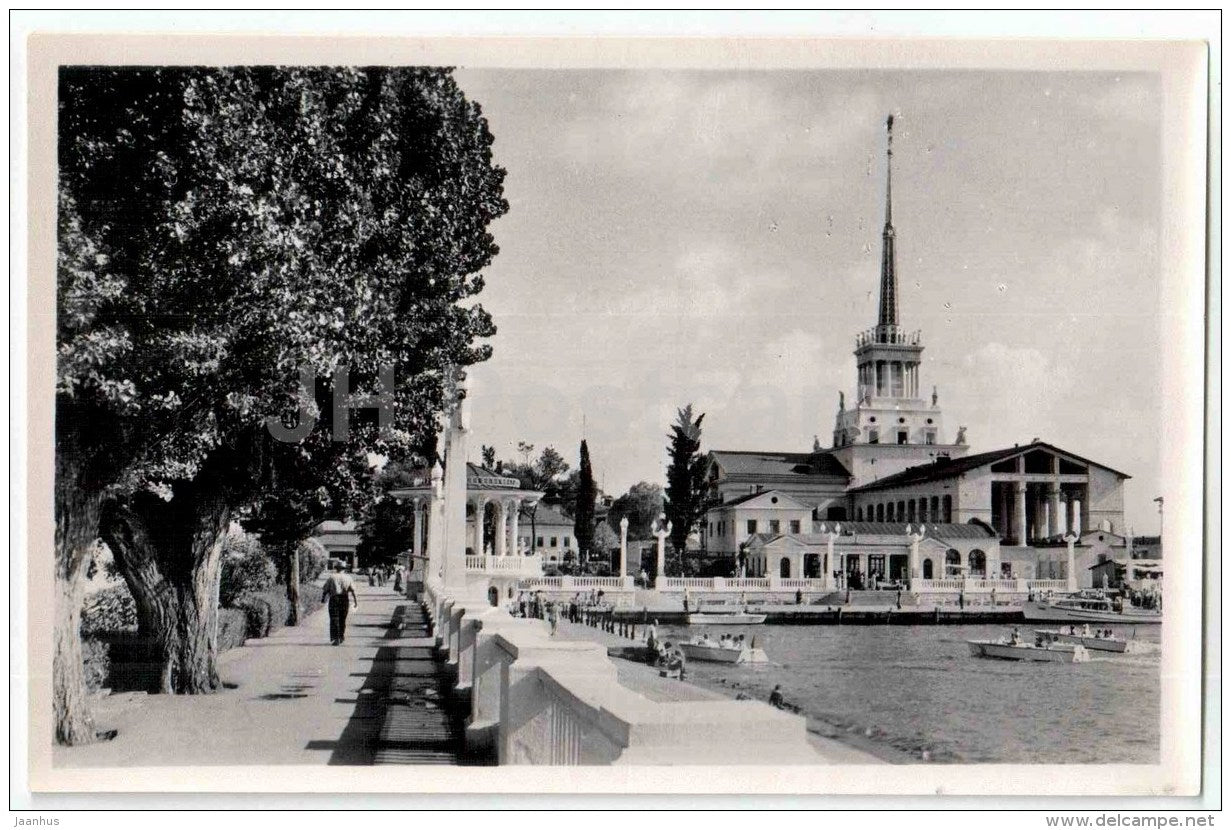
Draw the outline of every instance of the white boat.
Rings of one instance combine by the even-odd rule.
[[[689,625],[744,625],[761,624],[767,619],[767,614],[755,614],[739,611],[741,612],[699,612],[689,613],[686,618]]]
[[[1127,624],[1159,624],[1163,621],[1161,612],[1133,608],[1117,611],[1108,597],[1094,593],[1082,592],[1077,594],[1055,597],[1048,597],[1038,600],[1026,602],[1023,607],[1024,619],[1028,621],[1081,622]]]
[[[1089,660],[1089,652],[1081,645],[1050,641],[1042,645],[1021,642],[1017,643],[989,640],[971,640],[966,642],[973,656],[1007,660],[1035,662],[1057,662],[1066,663],[1085,662]]]
[[[763,649],[746,646],[734,647],[713,642],[694,642],[679,643],[679,647],[687,658],[701,661],[737,664],[750,663],[768,663],[768,657]]]
[[[1093,632],[1087,633],[1081,630],[1070,633],[1062,630],[1044,629],[1036,629],[1035,634],[1045,634],[1056,639],[1061,642],[1079,644],[1089,650],[1122,653],[1129,651],[1130,641],[1115,636],[1105,637],[1096,636]]]

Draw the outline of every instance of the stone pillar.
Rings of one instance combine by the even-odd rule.
[[[466,517],[467,441],[469,429],[468,401],[464,400],[454,404],[449,424],[444,477],[444,514],[445,533],[443,589],[447,595],[458,598],[464,594],[466,586],[465,555],[466,543]]]
[[[665,578],[665,540],[672,530],[672,523],[666,520],[665,514],[661,514],[657,524],[657,528],[654,533],[657,539],[657,551],[655,585],[657,587],[660,579]]]
[[[418,557],[423,555],[423,530],[425,510],[422,501],[416,497],[413,502],[414,525],[412,537],[412,556]],[[413,569],[415,560],[412,559],[411,566]]]
[[[1064,514],[1062,511],[1062,506],[1059,486],[1053,486],[1048,493],[1050,504],[1050,510],[1048,528],[1048,536],[1056,536],[1061,534],[1065,531],[1064,524]]]
[[[831,531],[826,534],[826,551],[824,567],[822,571],[822,586],[823,590],[833,590],[833,572],[835,568],[835,562],[834,551],[836,539],[838,535],[836,532]]]
[[[508,548],[512,555],[517,556],[521,555],[519,536],[519,520],[521,508],[521,499],[514,499],[511,504],[512,508],[512,512],[510,524],[510,539]]]
[[[622,578],[627,575],[627,536],[629,523],[627,515],[620,520],[620,542],[619,565],[619,571],[618,575]]]
[[[442,577],[444,554],[444,529],[443,470],[438,460],[431,470],[431,492],[428,505],[427,534],[427,551],[428,559],[425,570],[425,582],[435,585],[439,584]]]
[[[916,530],[908,525],[906,529],[906,534],[910,543],[909,564],[909,584],[912,590],[916,587],[916,581],[920,579],[921,575],[919,553],[919,544],[923,537],[925,528],[921,527]]]
[[[484,547],[484,514],[487,501],[485,498],[477,498],[474,502],[474,523],[471,529],[471,537],[469,546],[473,551],[475,555],[483,556],[486,553]]]
[[[1076,535],[1080,536],[1082,532],[1082,500],[1075,497],[1071,500],[1072,510],[1072,524],[1071,531]]]
[[[1022,481],[1014,482],[1014,491],[1016,498],[1015,532],[1016,532],[1018,545],[1026,545],[1027,541],[1026,484]]]
[[[1074,534],[1070,533],[1064,538],[1067,545],[1066,572],[1066,591],[1074,594],[1077,590],[1077,579],[1075,559],[1075,543],[1078,537]]]
[[[497,528],[495,534],[495,555],[499,557],[503,557],[507,555],[508,500],[500,499],[498,503]]]

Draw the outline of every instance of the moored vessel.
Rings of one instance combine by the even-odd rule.
[[[679,647],[688,658],[702,661],[734,664],[755,663],[768,663],[768,657],[763,649],[743,644],[742,640],[737,642],[718,642],[704,638],[696,638],[688,642],[680,643]]]
[[[767,617],[764,613],[758,614],[739,611],[735,612],[699,612],[689,613],[686,618],[689,625],[747,625],[764,623]]]
[[[1158,624],[1162,622],[1162,615],[1160,611],[1135,608],[1123,608],[1119,611],[1107,596],[1096,593],[1080,592],[1076,594],[1027,601],[1023,607],[1024,619],[1028,621],[1079,622],[1129,624]]]

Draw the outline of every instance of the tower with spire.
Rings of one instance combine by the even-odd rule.
[[[886,161],[885,220],[883,230],[878,317],[875,325],[856,336],[855,351],[857,369],[855,406],[849,407],[840,402],[833,434],[833,449],[860,484],[942,456],[964,455],[965,445],[943,444],[941,411],[935,393],[929,402],[922,396],[921,359],[923,350],[921,331],[905,331],[900,327],[898,285],[892,203],[893,114],[886,121]]]

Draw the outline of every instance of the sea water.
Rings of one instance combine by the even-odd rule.
[[[925,750],[932,761],[964,763],[1157,763],[1159,759],[1160,675],[1159,626],[1116,626],[1116,635],[1135,640],[1130,654],[1091,652],[1090,663],[1034,663],[991,660],[971,656],[966,639],[997,639],[1010,631],[1007,626],[761,626],[708,628],[709,635],[743,634],[768,652],[769,665],[728,665],[689,660],[689,680],[705,687],[731,689],[764,701],[778,683],[787,702],[799,706],[802,713],[846,732],[855,732],[919,758]],[[665,627],[661,633],[665,639],[692,636],[705,629]],[[1031,625],[1021,624],[1023,639],[1032,635]]]

